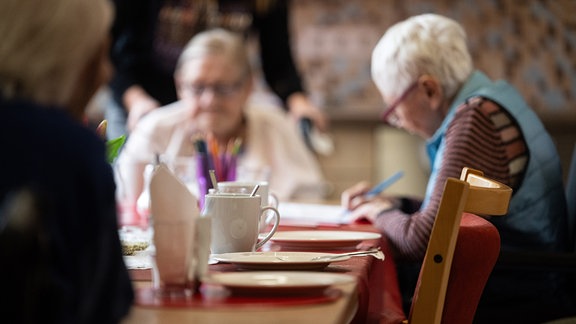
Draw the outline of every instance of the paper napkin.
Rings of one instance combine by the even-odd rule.
[[[200,213],[197,199],[177,177],[164,163],[160,163],[155,169],[152,175],[149,188],[150,194],[150,206],[152,217],[152,224],[154,231],[153,240],[156,251],[155,259],[157,274],[161,283],[169,285],[179,285],[192,283],[201,275],[206,272],[208,262],[210,241],[202,235],[198,235],[199,230],[210,233],[210,229],[205,227],[210,225],[206,220],[200,220]]]

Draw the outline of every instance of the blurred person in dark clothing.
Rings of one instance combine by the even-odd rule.
[[[131,282],[123,260],[117,225],[114,182],[111,168],[106,159],[104,141],[84,125],[84,110],[92,96],[110,78],[111,68],[108,57],[110,27],[113,17],[113,8],[107,0],[2,0],[0,4],[0,99],[0,144],[4,155],[0,162],[0,276],[0,315],[16,323],[118,323],[129,312],[133,299]]]

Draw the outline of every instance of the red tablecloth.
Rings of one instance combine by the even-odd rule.
[[[382,261],[370,256],[353,257],[348,260],[331,264],[323,271],[351,274],[357,278],[358,288],[358,309],[352,323],[399,323],[404,317],[401,304],[401,297],[398,282],[395,262],[391,250],[385,237],[375,240],[362,241],[361,246],[367,249],[374,246],[379,246],[385,255],[386,260]],[[314,230],[343,230],[373,232],[378,231],[370,225],[356,224],[337,226],[318,226]],[[236,271],[235,265],[230,264],[216,264],[209,267],[210,271]],[[282,231],[293,230],[310,230],[310,227],[282,226],[278,229]],[[349,252],[350,250],[344,251],[328,250],[332,253],[343,252]],[[134,280],[138,280],[137,275],[133,273]],[[149,281],[149,272],[147,277]]]
[[[330,272],[346,273],[355,276],[358,281],[358,296],[359,302],[357,314],[351,323],[379,323],[383,318],[388,323],[400,322],[403,318],[403,314],[401,306],[401,297],[399,289],[395,263],[386,237],[375,240],[362,241],[361,246],[367,249],[378,245],[386,256],[383,262],[371,256],[353,257],[348,260],[331,264],[323,271]],[[336,226],[318,226],[314,230],[343,230],[373,232],[378,231],[370,225],[356,224]],[[217,264],[209,266],[212,271],[235,271],[235,266],[228,264]],[[310,230],[310,227],[287,226],[281,226],[278,231],[297,230]],[[350,251],[342,251],[328,250],[333,253]]]

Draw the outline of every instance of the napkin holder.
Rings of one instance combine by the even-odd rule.
[[[153,231],[153,240],[155,247],[155,254],[153,258],[153,284],[157,292],[172,296],[181,295],[188,296],[194,293],[200,282],[200,278],[206,274],[208,263],[210,243],[210,218],[201,217],[197,199],[163,162],[155,167],[150,182],[150,206]]]

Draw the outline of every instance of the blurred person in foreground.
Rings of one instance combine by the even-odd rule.
[[[0,145],[4,153],[0,163],[0,271],[1,283],[0,312],[4,318],[20,323],[117,323],[128,313],[133,297],[131,282],[123,260],[116,219],[115,186],[111,166],[106,162],[104,141],[83,124],[84,109],[95,91],[109,79],[111,68],[108,59],[109,28],[113,17],[113,8],[107,0],[2,0],[0,4],[0,89]]]
[[[240,139],[242,144],[238,156],[238,176],[247,180],[266,180],[262,178],[247,179],[240,174],[241,170],[259,170],[268,169],[270,190],[281,200],[296,198],[321,198],[324,194],[322,188],[324,181],[318,162],[299,137],[296,126],[283,112],[264,106],[256,106],[248,101],[253,85],[252,73],[244,44],[241,37],[225,29],[213,29],[198,34],[188,43],[179,59],[174,77],[180,101],[151,112],[139,122],[129,138],[118,159],[118,167],[128,205],[132,205],[144,189],[143,171],[146,165],[154,162],[156,153],[167,163],[174,163],[180,158],[193,157],[197,152],[195,138],[211,138],[218,147],[224,148],[232,141]],[[194,183],[191,188],[198,188]]]
[[[399,271],[403,291],[408,299],[412,294],[447,177],[459,178],[462,168],[466,166],[481,170],[488,177],[509,185],[514,190],[508,215],[500,217],[487,217],[499,230],[502,240],[502,250],[541,251],[568,251],[567,215],[560,162],[553,142],[536,115],[512,86],[504,81],[493,81],[480,71],[475,70],[467,47],[465,31],[456,21],[434,14],[425,14],[410,18],[391,27],[383,36],[372,53],[372,76],[387,106],[382,116],[385,122],[426,139],[426,150],[432,168],[424,201],[406,197],[392,197],[383,195],[368,199],[363,196],[370,188],[368,183],[362,182],[345,191],[342,196],[342,205],[351,211],[355,219],[369,220],[386,235],[395,249],[396,257],[404,266]],[[479,321],[536,323],[565,314],[571,307],[563,291],[562,280],[558,274],[535,275],[513,272],[495,271],[487,285],[476,315]],[[415,262],[412,267],[405,265]]]

